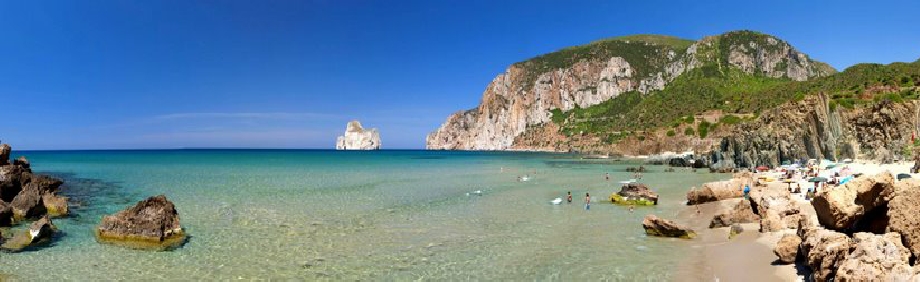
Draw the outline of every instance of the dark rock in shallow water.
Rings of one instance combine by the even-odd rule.
[[[7,203],[2,201],[0,201],[0,227],[9,227],[12,225],[13,213],[11,206]]]
[[[138,202],[135,206],[112,215],[105,216],[96,231],[97,239],[101,242],[115,244],[138,249],[161,250],[167,250],[180,246],[185,242],[186,236],[179,223],[179,216],[173,204],[163,194]]]
[[[28,247],[49,243],[51,240],[53,235],[57,230],[50,218],[45,216],[31,224],[28,230],[25,230],[17,234],[11,239],[2,244],[2,249],[8,251],[20,251]]]
[[[642,205],[646,206],[657,205],[658,199],[658,194],[650,190],[645,184],[637,183],[629,183],[623,186],[622,186],[620,191],[611,195],[610,198],[611,202],[615,204],[628,205]]]

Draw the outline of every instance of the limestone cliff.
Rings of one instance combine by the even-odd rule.
[[[515,138],[521,135],[530,126],[545,124],[551,120],[551,110],[558,109],[564,111],[592,106],[631,91],[645,94],[665,88],[670,82],[690,70],[709,65],[714,65],[737,69],[749,74],[786,78],[799,81],[835,72],[828,65],[812,60],[785,42],[774,37],[747,31],[738,31],[691,41],[671,37],[642,35],[610,39],[565,49],[511,65],[505,72],[494,78],[484,92],[478,108],[454,113],[438,129],[427,136],[426,145],[428,149],[471,150],[538,149],[525,147],[515,144]],[[555,138],[540,135],[533,138]]]
[[[348,123],[344,135],[337,138],[336,145],[336,150],[376,150],[380,149],[380,143],[381,145],[380,136],[378,130],[374,128],[367,130],[364,129],[359,121],[355,120]]]

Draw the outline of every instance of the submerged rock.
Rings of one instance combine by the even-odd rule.
[[[13,238],[3,243],[1,247],[5,250],[10,251],[20,251],[28,247],[47,243],[51,241],[53,235],[57,230],[50,218],[45,216],[32,223],[28,229],[16,234]]]
[[[179,216],[173,204],[162,194],[139,202],[134,206],[113,215],[105,216],[96,230],[97,239],[101,242],[115,244],[139,249],[166,250],[180,246],[185,242],[186,236],[179,223]]]
[[[677,224],[670,220],[663,219],[651,214],[646,216],[643,221],[643,226],[647,235],[651,236],[668,237],[691,239],[696,237],[696,233],[690,228]]]
[[[658,194],[650,190],[645,184],[637,183],[630,183],[621,187],[619,192],[611,194],[610,199],[612,203],[623,205],[644,205],[646,206],[657,205],[658,201]]]
[[[750,201],[746,199],[743,199],[736,204],[732,210],[726,213],[715,215],[710,223],[709,228],[714,228],[727,227],[737,223],[752,223],[759,222],[761,216],[755,214]]]
[[[773,250],[777,257],[780,262],[788,264],[794,263],[798,254],[799,247],[802,241],[800,237],[794,234],[786,234],[779,240]]]

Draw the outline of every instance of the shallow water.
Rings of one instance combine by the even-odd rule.
[[[642,181],[660,193],[662,199],[657,207],[638,207],[635,213],[607,203],[605,199],[618,188],[616,181],[632,178],[625,170],[631,164],[610,160],[579,160],[569,155],[530,153],[417,151],[344,152],[293,150],[181,150],[173,151],[113,151],[13,152],[28,156],[37,172],[54,173],[67,180],[62,194],[72,197],[74,216],[53,220],[62,232],[53,245],[24,253],[0,253],[0,275],[9,275],[15,280],[108,280],[117,279],[224,280],[228,279],[331,280],[485,279],[542,280],[674,280],[671,270],[692,250],[692,243],[674,239],[646,238],[641,227],[642,216],[651,212],[672,218],[682,206],[686,189],[725,176],[690,172],[662,173],[663,167],[653,165]],[[92,231],[103,215],[121,210],[148,196],[164,194],[177,205],[183,227],[192,238],[181,248],[166,252],[139,251],[96,243]],[[552,206],[549,201],[564,194],[571,190],[576,203]],[[582,202],[587,191],[597,200],[587,212]],[[530,182],[516,182],[516,175],[531,174]],[[466,193],[482,189],[482,196]],[[610,173],[611,181],[604,181],[605,171]]]

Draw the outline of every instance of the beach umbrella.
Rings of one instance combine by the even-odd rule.
[[[836,167],[836,165],[832,164],[830,165],[829,165],[824,169],[831,169]]]
[[[899,180],[911,178],[911,175],[906,173],[901,173],[897,175],[897,179]]]
[[[756,167],[756,170],[761,171],[765,171],[770,169],[769,167],[763,166],[760,166]]]
[[[808,179],[809,182],[826,182],[828,179],[824,177],[813,177]]]

